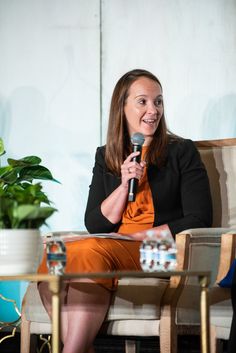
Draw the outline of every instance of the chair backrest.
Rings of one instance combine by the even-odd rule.
[[[202,270],[206,270],[211,272],[211,287],[216,282],[219,262],[220,262],[221,236],[230,229],[236,228],[236,139],[231,139],[195,142],[208,173],[213,203],[213,228],[207,228],[188,230],[184,231],[176,236],[176,243],[179,269]],[[185,326],[199,323],[199,297],[200,293],[197,279],[189,277],[185,282],[178,301],[176,315],[175,319],[177,324]]]
[[[236,228],[236,137],[231,139],[214,140],[204,141],[198,141],[195,143],[199,151],[208,173],[213,203],[213,227],[221,227]]]

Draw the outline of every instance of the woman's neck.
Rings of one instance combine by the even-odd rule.
[[[145,140],[143,146],[149,146],[151,144],[153,137],[151,136],[145,136]]]

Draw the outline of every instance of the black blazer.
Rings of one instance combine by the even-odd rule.
[[[173,235],[181,231],[192,228],[210,227],[212,223],[212,205],[208,177],[198,151],[191,140],[179,140],[168,143],[167,160],[165,165],[161,168],[152,165],[148,167],[147,173],[153,199],[154,209],[154,220],[153,227],[167,223]],[[98,148],[96,154],[92,181],[90,188],[85,216],[85,223],[86,227],[90,233],[111,232],[117,231],[120,223],[114,224],[109,221],[101,212],[101,203],[113,190],[119,186],[121,182],[121,178],[115,176],[108,171],[104,160],[105,146]]]

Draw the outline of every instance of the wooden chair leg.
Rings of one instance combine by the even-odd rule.
[[[162,317],[160,323],[160,353],[177,353],[177,327],[176,329],[174,314],[175,316],[175,311],[171,310],[174,309],[169,305],[165,305],[162,312]]]
[[[134,340],[125,340],[125,353],[139,353],[137,352],[136,351],[136,341]]]
[[[24,311],[22,309],[21,320],[21,332],[20,349],[20,353],[29,353],[30,351],[30,321],[29,321],[26,319]]]

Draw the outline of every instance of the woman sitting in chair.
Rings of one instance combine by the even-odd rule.
[[[133,70],[122,76],[117,83],[112,96],[106,145],[97,149],[85,216],[85,225],[90,233],[108,233],[112,232],[128,235],[132,241],[128,240],[93,238],[67,243],[67,261],[66,272],[103,272],[133,270],[141,270],[139,259],[140,241],[144,239],[149,228],[154,230],[157,237],[164,231],[174,238],[175,234],[189,228],[211,227],[212,213],[211,199],[207,174],[194,143],[171,134],[167,129],[164,113],[163,94],[161,83],[153,74],[145,70]],[[63,353],[78,353],[93,352],[93,342],[106,316],[113,291],[117,289],[117,279],[72,280],[66,284],[63,292],[62,329]],[[136,133],[142,133],[144,140],[140,162],[132,160],[141,153],[132,151],[131,137]],[[51,316],[51,299],[46,283],[40,283],[39,289],[44,305]],[[130,179],[138,179],[138,188],[135,201],[128,201],[129,183]],[[47,272],[45,259],[38,271]]]

